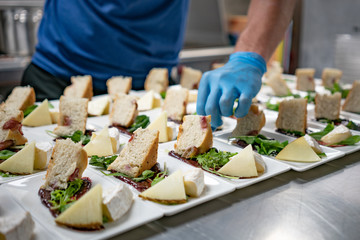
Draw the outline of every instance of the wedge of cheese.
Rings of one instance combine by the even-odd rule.
[[[230,159],[228,163],[226,163],[223,167],[218,170],[219,173],[226,175],[237,177],[257,177],[258,175],[256,164],[253,151],[251,145],[249,145],[241,151]]]
[[[42,103],[31,112],[28,116],[23,119],[22,124],[26,126],[30,126],[34,127],[47,125],[51,125],[52,123],[52,119],[50,114],[48,101],[46,98]]]
[[[161,105],[161,101],[159,97],[156,97],[155,92],[152,90],[150,90],[143,96],[139,99],[137,100],[138,108],[139,111],[144,111],[149,110],[160,107]]]
[[[159,117],[149,124],[147,128],[151,130],[158,130],[159,132],[159,142],[164,143],[162,142],[167,142],[171,140],[172,140],[173,129],[172,128],[167,126],[168,118],[167,119],[167,114],[164,110],[159,116]]]
[[[109,113],[110,103],[110,98],[107,96],[103,96],[105,97],[102,97],[89,101],[88,106],[88,114],[94,116],[98,116],[105,115]]]
[[[193,197],[199,197],[204,190],[205,186],[204,179],[204,171],[199,168],[195,168],[184,173],[184,177],[185,191],[188,196]]]
[[[326,135],[321,138],[321,141],[328,145],[330,145],[338,143],[352,136],[351,132],[350,131],[347,127],[343,125],[340,125],[336,127],[330,132]]]
[[[307,142],[315,152],[315,153],[319,154],[324,152],[323,151],[320,146],[318,142],[312,137],[309,135],[307,133],[304,137]]]
[[[33,235],[35,224],[29,212],[20,212],[22,213],[16,212],[18,213],[6,217],[0,216],[0,239],[3,240],[19,240],[17,239],[28,240],[33,239]]]
[[[321,161],[320,157],[319,157],[308,143],[304,137],[301,137],[290,143],[281,151],[279,153],[276,157],[276,159],[289,161],[306,162],[312,162]]]
[[[164,179],[160,182],[144,191],[139,196],[144,199],[162,203],[167,204],[177,204],[186,202],[186,196],[184,183],[183,178],[183,173],[179,170]]]
[[[27,144],[23,149],[18,152],[2,163],[0,165],[0,171],[7,172],[15,174],[29,174],[33,173],[34,168],[35,154],[35,142],[30,142],[32,143]]]
[[[48,142],[40,142],[35,144],[35,152],[34,169],[39,170],[45,169],[48,162],[49,161],[52,149],[52,145]]]
[[[108,127],[104,127],[98,134],[93,134],[90,140],[90,141],[84,148],[88,155],[89,156],[97,155],[98,156],[107,156],[112,155],[115,153],[113,145],[111,139],[109,135]]]
[[[60,115],[58,111],[50,111],[51,118],[52,122],[52,124],[56,124],[58,123],[59,115]]]
[[[115,221],[121,218],[130,208],[132,204],[133,200],[133,195],[130,189],[124,184],[119,184],[115,186],[115,187],[107,189],[103,194],[103,214],[111,221]]]
[[[95,229],[100,229],[102,225],[103,220],[102,203],[102,187],[98,184],[89,191],[55,219],[55,222],[58,224],[76,228]]]

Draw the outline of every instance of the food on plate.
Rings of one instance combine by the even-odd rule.
[[[11,93],[8,97],[5,102],[4,102],[0,105],[0,109],[5,109],[3,108],[14,110],[19,110],[23,111],[30,106],[34,105],[35,101],[35,92],[33,88],[29,86],[18,86],[13,89]]]
[[[88,114],[92,116],[98,116],[105,115],[109,113],[110,103],[110,99],[108,96],[105,96],[89,101],[88,106]]]
[[[115,221],[121,218],[130,208],[133,202],[133,195],[130,189],[124,184],[119,184],[103,191],[103,215],[110,221]]]
[[[131,89],[132,83],[132,77],[117,76],[111,77],[113,78],[108,79],[106,83],[107,87],[108,94],[114,99],[117,93],[121,93],[128,94]]]
[[[204,178],[204,173],[201,169],[197,168],[195,168],[190,170],[189,170],[184,173],[184,182],[186,195],[190,196],[191,197],[199,197],[202,193],[203,192],[205,187]]]
[[[0,219],[0,239],[3,240],[28,240],[33,239],[33,234],[35,226],[34,222],[29,212],[21,211],[21,213],[17,212],[14,214],[7,216],[1,216]]]
[[[305,133],[304,138],[308,144],[309,144],[314,151],[314,152],[318,154],[322,154],[323,152],[323,151],[320,146],[318,142],[314,138],[307,134],[306,135]]]
[[[111,128],[111,130],[106,127],[99,132],[98,133],[94,132],[91,137],[90,142],[84,146],[84,150],[86,151],[88,156],[92,156],[95,155],[100,157],[113,155],[117,150],[118,140],[118,136],[115,138],[110,137],[109,130],[111,131],[115,130],[118,134],[118,132],[116,128]]]
[[[167,125],[168,120],[166,111],[163,111],[158,117],[157,119],[156,119],[147,126],[147,129],[160,131],[159,132],[159,142],[161,143],[171,141],[173,137],[173,129]]]
[[[29,114],[23,119],[22,124],[25,126],[30,126],[35,127],[39,126],[48,125],[52,124],[52,120],[51,115],[49,109],[49,103],[47,99],[46,99]]]
[[[24,148],[0,164],[0,171],[7,173],[16,174],[29,174],[33,173],[34,168],[35,154],[35,142],[30,142],[32,143],[26,144]]]
[[[324,68],[322,74],[322,85],[326,88],[333,88],[334,84],[339,82],[339,81],[341,78],[343,73],[341,70],[333,68]]]
[[[180,85],[184,88],[191,89],[197,89],[199,85],[202,76],[202,72],[200,70],[194,69],[190,67],[183,67],[182,69],[180,81]]]
[[[63,94],[65,97],[74,98],[86,98],[90,101],[93,96],[92,77],[89,75],[85,75],[83,76],[72,76],[71,79],[71,85],[66,87]]]
[[[137,101],[138,109],[139,111],[143,111],[150,110],[156,108],[161,107],[161,99],[160,95],[156,93],[152,90],[150,90],[143,96],[139,99]]]
[[[34,169],[37,170],[41,170],[45,169],[50,159],[52,150],[53,149],[52,145],[48,142],[39,142],[35,144],[35,152]]]
[[[189,89],[172,87],[167,90],[165,99],[163,107],[163,110],[167,112],[168,116],[169,119],[174,121],[177,122],[181,122],[182,119],[186,113],[186,109],[189,91]]]
[[[196,90],[190,90],[189,92],[188,99],[188,103],[196,102],[197,100],[198,91]]]
[[[52,124],[57,124],[59,120],[60,113],[57,111],[53,111],[55,110],[51,111],[50,112],[50,113]]]
[[[314,79],[315,69],[313,68],[297,68],[295,72],[296,78],[296,89],[302,91],[315,91],[315,83]]]
[[[278,130],[293,131],[301,133],[299,134],[304,134],[306,130],[307,126],[307,99],[291,99],[282,101],[279,105],[279,113],[276,122],[276,126]]]
[[[115,126],[117,125],[126,128],[130,127],[134,122],[138,114],[136,99],[132,96],[127,95],[122,93],[118,94],[113,104],[112,109],[110,115],[110,124]]]
[[[351,132],[350,131],[347,127],[343,125],[338,125],[340,126],[337,126],[330,132],[321,138],[320,140],[327,145],[332,145],[340,142],[343,141],[352,136]]]
[[[168,69],[166,68],[152,68],[146,78],[144,85],[145,90],[148,91],[153,90],[158,93],[160,93],[165,92],[169,84],[168,75]]]
[[[266,84],[270,86],[276,96],[286,96],[290,94],[291,94],[291,92],[287,84],[283,78],[280,72],[271,72],[273,73],[269,73],[267,76]]]
[[[178,134],[177,141],[174,146],[175,153],[185,158],[190,158],[196,155],[204,153],[208,151],[212,147],[213,141],[212,131],[210,121],[211,123],[211,116],[189,115],[183,117],[183,123],[180,125]]]
[[[343,110],[346,111],[358,113],[360,113],[360,81],[354,81],[352,87],[352,88],[347,96],[344,104],[342,107]]]
[[[339,119],[340,114],[341,100],[341,94],[338,92],[331,95],[329,94],[321,94],[317,93],[315,99],[315,116],[317,120],[319,119],[323,119],[334,120]]]
[[[8,148],[12,146],[22,145],[26,143],[27,139],[23,136],[22,127],[21,123],[23,119],[23,112],[19,110],[9,109],[3,109],[5,110],[0,110],[0,150],[3,150]]]
[[[321,159],[309,144],[306,140],[304,136],[295,140],[287,145],[276,157],[276,159],[289,161],[304,162],[316,162],[321,160]]]
[[[259,109],[258,105],[254,104],[253,103],[250,107],[248,114],[244,117],[240,118],[237,119],[237,124],[231,135],[231,137],[240,136],[254,135],[258,135],[265,124],[266,120],[265,119],[265,115],[262,110]]]

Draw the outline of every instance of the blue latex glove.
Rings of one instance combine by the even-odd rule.
[[[197,100],[197,114],[202,115],[211,115],[211,124],[213,129],[222,125],[221,116],[231,116],[233,113],[233,105],[235,100],[239,97],[239,103],[237,108],[235,111],[236,118],[243,117],[248,113],[252,100],[257,94],[261,87],[261,78],[266,70],[266,63],[262,56],[256,53],[250,52],[237,52],[230,55],[229,61],[222,67],[215,70],[204,73],[200,83]]]

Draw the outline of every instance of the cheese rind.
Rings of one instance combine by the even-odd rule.
[[[109,135],[108,127],[104,127],[98,134],[93,135],[90,141],[84,148],[88,155],[89,156],[97,155],[98,156],[106,156],[113,155],[114,153],[114,148],[111,139]]]
[[[193,197],[199,197],[204,190],[205,186],[204,179],[204,171],[199,168],[195,168],[184,173],[184,177],[185,191],[188,196]]]
[[[301,137],[290,143],[282,150],[279,153],[276,157],[276,159],[289,161],[306,162],[314,162],[322,160],[320,158],[315,152],[305,139],[304,137]]]
[[[23,119],[22,124],[26,126],[30,126],[34,127],[48,125],[52,124],[52,119],[50,114],[48,101],[46,98],[42,103],[31,112],[28,116]]]
[[[119,184],[112,188],[106,190],[103,194],[103,214],[111,221],[115,221],[121,218],[130,208],[132,204],[133,200],[133,195],[130,189],[124,184]]]
[[[10,240],[28,240],[32,239],[33,235],[34,227],[35,225],[29,212],[22,212],[21,214],[17,213],[7,217],[0,217],[0,239],[3,240],[3,239]]]
[[[330,145],[338,143],[352,136],[351,132],[350,131],[347,127],[343,125],[340,125],[336,127],[330,132],[326,135],[321,138],[321,141],[328,145]]]
[[[304,134],[304,137],[307,142],[311,147],[317,154],[323,153],[323,151],[320,146],[318,142],[312,137],[310,135],[306,134],[305,136]]]
[[[0,165],[0,171],[7,172],[15,174],[29,174],[33,173],[35,157],[35,142],[31,142],[31,143],[26,145],[23,149],[18,152],[2,163]]]

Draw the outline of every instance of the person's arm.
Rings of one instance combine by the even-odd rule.
[[[266,62],[270,57],[278,44],[283,37],[287,27],[291,19],[296,0],[252,0],[248,12],[248,24],[238,40],[235,49],[235,53],[231,54],[228,62],[222,67],[215,70],[204,73],[200,83],[197,101],[197,113],[200,115],[211,115],[211,124],[214,129],[222,124],[221,116],[229,116],[233,114],[233,106],[235,99],[239,99],[238,106],[234,113],[237,118],[243,117],[247,114],[251,104],[252,98],[254,98],[261,88],[261,78],[266,70]]]

